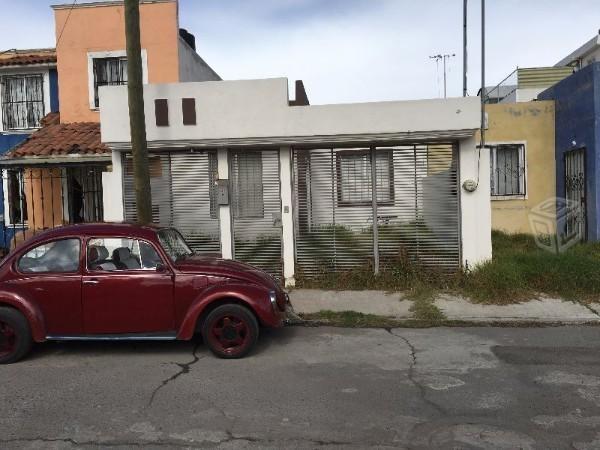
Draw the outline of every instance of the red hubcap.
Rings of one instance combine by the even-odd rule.
[[[16,334],[14,330],[11,326],[4,322],[0,322],[0,356],[4,356],[9,355],[14,352],[16,344]]]
[[[231,314],[227,314],[216,319],[213,323],[208,337],[212,345],[216,347],[220,351],[227,354],[233,355],[242,351],[250,339],[250,332],[247,323],[241,318]]]

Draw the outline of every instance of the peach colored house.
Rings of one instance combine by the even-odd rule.
[[[68,223],[104,220],[103,203],[104,199],[103,178],[112,170],[110,149],[100,143],[100,105],[99,92],[101,86],[127,85],[127,66],[123,1],[105,1],[77,4],[69,0],[68,4],[51,6],[55,14],[56,52],[60,114],[48,115],[45,125],[1,158],[0,164],[5,173],[4,205],[22,212],[18,223],[4,224],[5,228],[12,227],[13,244],[19,240],[15,232],[22,231],[21,238],[36,231]],[[179,27],[177,0],[140,0],[141,55],[144,83],[170,83],[190,81],[220,81],[220,77],[210,68],[196,52],[194,36]],[[0,249],[9,244],[0,242]]]
[[[90,3],[54,5],[57,60],[61,122],[99,122],[97,85],[117,85],[126,83],[124,6],[122,1],[103,1]],[[199,81],[220,80],[220,78],[195,52],[192,36],[184,30],[179,29],[177,0],[141,0],[140,5],[140,22],[143,72],[144,83],[165,83],[183,81]]]

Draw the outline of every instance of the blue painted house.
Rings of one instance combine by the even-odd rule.
[[[540,94],[538,100],[555,100],[556,110],[555,146],[556,168],[556,197],[564,198],[580,204],[580,213],[575,219],[567,220],[564,224],[566,233],[571,233],[579,229],[588,240],[600,241],[600,62],[591,60],[570,76]]]
[[[41,126],[42,118],[49,113],[58,111],[58,83],[56,65],[57,61],[55,49],[15,50],[0,51],[0,156],[22,142]],[[4,200],[0,202],[0,214],[2,227],[0,229],[0,247],[5,247],[5,243],[10,240],[9,234],[26,222],[26,210],[23,206],[22,182],[12,179],[17,176],[9,170],[4,170],[0,187],[0,196]]]

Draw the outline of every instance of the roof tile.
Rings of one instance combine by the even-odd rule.
[[[93,122],[59,123],[59,113],[49,113],[43,120],[43,127],[36,131],[22,143],[6,154],[6,158],[19,158],[37,156],[56,156],[77,154],[84,155],[97,155],[110,153],[110,149],[105,145],[101,143],[100,124]]]
[[[13,66],[20,66],[36,64],[57,63],[56,49],[42,49],[20,50],[14,49],[0,52],[0,67]]]

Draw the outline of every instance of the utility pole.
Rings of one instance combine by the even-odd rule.
[[[463,0],[463,97],[467,97],[467,28],[468,6],[468,0]]]
[[[140,36],[139,0],[124,0],[127,65],[127,83],[131,141],[133,161],[134,184],[136,197],[137,215],[137,222],[141,224],[148,224],[152,222],[152,206],[145,121],[144,106]]]
[[[481,119],[480,140],[480,149],[483,149],[485,145],[485,103],[486,99],[485,84],[485,0],[481,0],[481,92],[481,96],[480,100],[481,104]]]
[[[437,64],[441,59],[443,62],[443,78],[444,94],[444,98],[448,97],[447,96],[447,85],[446,72],[447,74],[446,66],[446,62],[449,58],[457,56],[454,54],[438,54],[436,55],[430,56],[430,59],[435,59]]]

